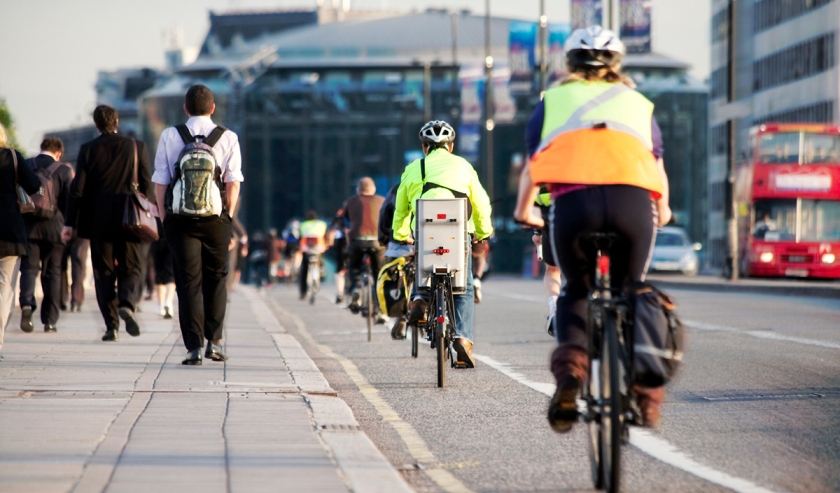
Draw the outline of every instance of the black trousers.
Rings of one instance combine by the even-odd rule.
[[[64,251],[64,245],[41,240],[29,239],[27,256],[22,259],[21,266],[20,291],[19,301],[21,306],[31,306],[34,311],[37,307],[34,293],[39,271],[44,295],[43,305],[41,309],[41,320],[43,324],[56,325],[59,318],[59,308],[61,292],[61,262]]]
[[[351,292],[358,287],[361,273],[363,258],[365,254],[368,254],[371,264],[371,270],[374,280],[377,279],[382,262],[384,251],[377,240],[357,240],[350,241],[347,247],[347,267],[349,275],[349,285]]]
[[[87,258],[90,247],[90,241],[82,238],[74,238],[71,242],[66,245],[62,259],[61,266],[61,304],[65,306],[71,303],[81,305],[84,301],[84,282]],[[68,263],[71,271],[70,278],[68,278],[67,271]]]
[[[97,301],[107,329],[112,330],[119,330],[118,308],[127,307],[133,310],[142,292],[142,263],[146,260],[142,253],[142,243],[120,239],[112,241],[107,241],[99,239],[90,239],[92,265],[96,289]]]
[[[227,300],[226,282],[228,273],[227,259],[232,230],[231,219],[226,215],[222,217],[190,218],[169,214],[164,221],[166,240],[171,250],[179,309],[179,320],[185,348],[189,351],[203,347],[204,339],[211,340],[222,339]]]
[[[654,210],[649,191],[638,187],[619,185],[590,187],[559,196],[555,201],[550,212],[553,255],[567,282],[557,302],[556,334],[558,343],[571,345],[586,350],[587,295],[594,282],[596,249],[582,239],[585,235],[595,232],[615,232],[619,238],[610,251],[610,273],[612,286],[619,287],[628,282],[643,280],[652,251],[656,231]]]

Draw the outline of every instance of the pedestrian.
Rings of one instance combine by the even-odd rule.
[[[226,361],[227,357],[222,350],[223,325],[227,302],[228,251],[232,234],[232,213],[236,209],[242,177],[240,147],[235,133],[215,124],[211,119],[216,107],[213,94],[205,85],[194,85],[186,92],[184,110],[188,117],[186,124],[164,130],[160,138],[155,159],[155,172],[153,178],[158,193],[157,200],[167,240],[172,252],[174,273],[179,305],[179,319],[183,340],[188,353],[182,364],[199,366],[202,362],[201,350],[205,338],[207,342],[204,356],[214,361]],[[191,169],[189,183],[182,182],[182,169]]]
[[[79,312],[84,302],[84,282],[86,275],[87,262],[90,246],[90,240],[75,236],[66,244],[61,265],[61,309],[64,310],[70,309],[71,313]],[[67,272],[70,267],[70,274],[69,279]]]
[[[34,212],[23,214],[28,240],[27,256],[22,259],[21,266],[19,303],[21,307],[20,329],[30,334],[34,329],[32,318],[34,312],[38,307],[35,296],[36,281],[39,273],[43,292],[43,300],[40,317],[45,332],[50,333],[56,332],[60,311],[61,283],[61,263],[65,248],[61,236],[67,200],[73,176],[71,165],[60,162],[64,149],[63,144],[59,139],[48,137],[43,140],[40,146],[41,154],[26,161],[26,165],[51,186],[43,186],[39,192],[44,199]]]
[[[171,250],[163,234],[158,241],[151,244],[151,253],[153,260],[154,267],[149,269],[154,273],[154,283],[159,305],[159,314],[165,319],[169,319],[173,318],[175,293],[176,289],[172,260]],[[162,224],[159,223],[159,230],[162,230]]]
[[[149,155],[144,143],[118,134],[118,112],[110,106],[100,105],[93,111],[93,119],[100,136],[80,147],[77,163],[77,172],[71,186],[62,238],[68,242],[75,232],[80,237],[90,240],[97,301],[106,326],[102,341],[117,341],[121,318],[125,323],[126,332],[133,336],[140,336],[140,328],[135,316],[135,310],[143,289],[142,264],[146,259],[142,255],[141,240],[123,228],[123,218],[128,198],[133,193],[132,186],[136,175],[138,190],[154,201],[154,190],[151,184]]]
[[[273,285],[276,281],[278,276],[277,275],[282,257],[281,251],[279,248],[280,239],[278,237],[278,232],[274,227],[269,230],[267,241],[268,255],[268,280],[269,286]]]
[[[29,194],[37,193],[41,185],[40,180],[30,168],[25,165],[23,156],[14,149],[7,148],[7,133],[0,123],[0,215],[3,219],[0,223],[0,348],[2,350],[5,328],[9,320],[14,301],[14,292],[19,272],[21,257],[27,255],[27,237],[25,224],[19,208],[16,189],[18,184]],[[0,362],[4,358],[0,355]]]

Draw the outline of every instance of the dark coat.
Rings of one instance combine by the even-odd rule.
[[[12,153],[16,152],[18,163],[18,182],[28,194],[35,194],[40,188],[40,181],[33,171],[28,167],[22,155],[15,151],[3,147],[0,151],[0,258],[8,256],[25,256],[28,247],[26,230],[23,218],[19,211],[16,192],[14,163]]]
[[[91,239],[95,238],[107,241],[114,241],[125,238],[131,241],[137,241],[134,237],[127,237],[122,224],[126,201],[131,192],[131,183],[133,179],[133,139],[112,133],[101,135],[95,139],[81,146],[77,162],[76,175],[72,183],[65,218],[65,225],[76,228],[78,237]],[[147,147],[141,142],[137,140],[138,160],[138,175],[139,191],[146,195],[154,203],[154,187],[151,181],[151,166]]]
[[[24,213],[24,220],[27,229],[28,239],[33,240],[42,240],[56,244],[61,243],[61,231],[64,225],[64,215],[71,184],[73,179],[73,171],[71,165],[65,164],[57,168],[52,177],[58,201],[56,214],[51,219],[40,219]],[[40,169],[46,169],[56,162],[54,158],[46,154],[42,154],[26,161],[29,166],[34,171]]]

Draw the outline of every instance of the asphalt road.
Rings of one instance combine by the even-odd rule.
[[[592,490],[586,444],[586,426],[580,423],[569,435],[555,435],[546,424],[545,411],[554,384],[546,362],[555,343],[544,331],[547,309],[540,282],[497,279],[484,282],[485,301],[476,308],[476,353],[481,359],[475,370],[449,370],[446,388],[436,388],[435,353],[422,344],[419,359],[411,359],[409,341],[392,341],[385,326],[376,326],[372,343],[366,342],[364,320],[331,303],[333,288],[328,285],[314,307],[299,301],[291,288],[277,287],[267,293],[282,324],[299,340],[330,382],[352,409],[363,430],[417,492],[571,492]],[[683,290],[670,290],[680,304],[680,313],[689,330],[689,347],[681,377],[669,388],[660,429],[654,433],[635,429],[623,454],[622,491],[651,492],[657,491],[832,492],[840,489],[840,300]]]

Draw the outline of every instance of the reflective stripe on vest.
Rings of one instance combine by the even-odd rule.
[[[647,149],[652,150],[651,120],[653,112],[653,104],[637,92],[622,83],[589,83],[579,82],[559,86],[548,91],[544,99],[544,119],[541,142],[537,152],[541,151],[558,137],[566,133],[581,129],[604,128],[625,132],[641,140]]]

